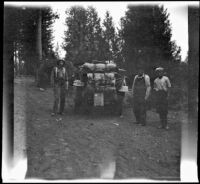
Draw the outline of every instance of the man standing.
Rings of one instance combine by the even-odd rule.
[[[119,73],[119,69],[117,69],[116,72],[115,76],[116,80],[116,84],[115,84],[117,96],[117,113],[121,119],[122,117],[123,119],[123,103],[125,95],[125,92],[120,91],[120,90],[122,87],[123,83],[125,80],[124,76],[120,75]]]
[[[158,77],[154,80],[154,88],[156,96],[156,109],[160,117],[161,122],[161,126],[158,127],[161,128],[169,129],[169,128],[167,124],[168,105],[168,92],[171,85],[169,78],[166,76],[164,76],[164,69],[161,67],[158,68],[157,67],[155,71],[158,73]]]
[[[136,120],[136,124],[140,124],[143,126],[147,125],[146,124],[146,101],[148,100],[150,93],[151,88],[150,83],[150,79],[148,75],[144,73],[144,70],[142,66],[140,66],[142,65],[138,66],[138,73],[135,77],[133,83],[132,89],[133,95],[133,111],[135,115]]]
[[[54,91],[54,102],[52,116],[56,115],[54,114],[59,114],[63,115],[64,108],[65,104],[65,93],[68,88],[68,76],[65,67],[65,61],[63,60],[58,60],[57,62],[57,66],[53,68],[51,75],[51,83],[53,87]]]

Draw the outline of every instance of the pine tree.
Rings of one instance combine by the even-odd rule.
[[[59,55],[60,55],[59,52],[59,47],[60,49],[58,42],[57,43],[55,50],[55,54],[56,58],[60,59],[58,58],[60,58]]]
[[[152,69],[159,65],[163,66],[167,71],[172,64],[174,56],[173,55],[177,48],[173,47],[173,41],[171,41],[171,28],[168,16],[167,10],[163,8],[163,6],[160,7],[156,5],[157,6],[129,6],[125,16],[121,19],[122,28],[121,32],[124,43],[123,50],[123,54],[125,58],[125,65],[130,75],[131,74],[136,72],[136,67],[139,61],[139,58],[143,58],[145,62],[145,66],[148,73],[151,73]]]
[[[41,8],[40,10],[37,8],[27,7],[24,7],[20,8],[16,8],[15,11],[17,11],[17,17],[16,15],[17,21],[17,26],[15,26],[17,33],[17,37],[15,38],[16,46],[16,50],[18,51],[19,55],[19,61],[25,61],[25,65],[26,73],[34,75],[34,73],[39,66],[40,62],[39,61],[38,53],[40,49],[40,55],[41,55],[46,58],[50,55],[53,55],[53,49],[52,51],[53,46],[52,25],[55,19],[58,18],[57,14],[53,13],[51,9],[49,8]],[[41,10],[41,31],[40,29],[41,35],[40,37],[42,45],[39,49],[37,45],[38,41],[38,27],[39,13]]]
[[[52,54],[53,50],[53,39],[54,39],[53,35],[53,31],[52,26],[55,21],[55,20],[59,18],[58,14],[53,12],[51,8],[47,7],[42,9],[42,44],[42,49],[46,57],[47,56],[51,54]]]
[[[68,26],[68,30],[66,31],[65,32],[65,38],[63,46],[64,50],[66,50],[66,60],[68,60],[72,61],[75,65],[78,64],[86,62],[90,62],[93,60],[100,60],[103,58],[102,51],[102,31],[100,23],[100,19],[94,7],[89,7],[86,9],[82,7],[78,6],[73,6],[75,7],[72,7],[67,11],[66,26]]]
[[[95,60],[101,60],[103,59],[102,42],[103,44],[102,34],[102,30],[100,22],[101,20],[98,16],[98,14],[95,8],[93,7],[88,7],[87,10],[87,35],[85,35],[88,42],[88,48],[91,54],[89,55],[89,59],[90,61]]]
[[[37,14],[36,9],[32,8],[23,7],[21,8],[15,8],[15,10],[13,10],[17,12],[16,18],[17,20],[16,22],[17,26],[14,26],[16,30],[17,34],[17,36],[14,40],[16,46],[15,50],[19,52],[19,60],[21,64],[22,60],[25,61],[25,70],[27,74],[34,74],[34,65],[37,60],[36,57],[37,55],[36,44],[37,24],[36,26]]]
[[[64,40],[63,49],[66,50],[66,60],[69,60],[76,64],[85,62],[86,60],[86,52],[87,41],[85,36],[87,33],[87,13],[85,8],[78,6],[73,6],[75,7],[71,7],[68,11],[66,11],[67,16],[66,21],[66,26],[68,27],[67,31],[64,32],[65,36]]]
[[[105,41],[104,50],[105,48],[105,59],[108,60],[113,60],[115,55],[116,55],[118,50],[117,43],[118,42],[117,37],[117,33],[116,33],[114,25],[113,20],[108,11],[107,10],[105,18],[103,22],[104,29],[103,32],[103,37]]]

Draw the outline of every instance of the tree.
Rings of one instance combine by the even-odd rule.
[[[105,59],[108,60],[114,60],[115,56],[116,56],[118,51],[119,51],[118,44],[117,46],[118,40],[117,33],[116,33],[114,25],[113,20],[108,11],[107,10],[105,18],[103,22],[104,29],[103,30],[103,38],[105,42],[104,45]]]
[[[47,7],[43,8],[42,9],[42,40],[42,49],[45,56],[51,55],[53,52],[53,39],[54,39],[53,35],[53,31],[52,26],[55,21],[55,20],[59,18],[59,16],[58,14],[53,12],[51,8]]]
[[[156,5],[154,6],[129,6],[125,16],[121,20],[122,29],[121,32],[123,41],[124,39],[123,53],[125,60],[125,66],[127,69],[129,74],[136,73],[136,67],[139,61],[139,58],[143,58],[145,62],[145,66],[148,73],[151,73],[155,67],[160,65],[164,67],[168,71],[173,62],[174,55],[173,55],[176,51],[177,47],[174,47],[174,43],[171,40],[171,28],[168,16],[167,10],[162,7]]]
[[[64,42],[63,47],[66,51],[66,59],[71,61],[75,64],[83,63],[86,62],[90,62],[95,59],[100,60],[103,58],[102,45],[103,41],[102,36],[102,29],[100,23],[100,19],[98,16],[97,12],[94,7],[89,7],[86,9],[80,6],[73,6],[67,11],[66,12],[67,16],[66,21],[66,27],[67,25],[69,30],[65,31],[65,38]]]
[[[80,6],[74,6],[72,7],[66,11],[67,17],[65,22],[67,27],[68,27],[67,31],[64,32],[65,36],[64,40],[63,49],[66,50],[66,60],[69,60],[76,64],[81,62],[85,62],[86,60],[86,56],[84,51],[86,51],[87,45],[86,34],[87,36],[87,14],[86,9]]]
[[[59,54],[60,56],[59,49],[60,48],[58,43],[58,41],[55,49],[55,54],[56,58],[60,59],[59,58]]]
[[[23,74],[36,75],[36,82],[40,81],[38,77],[38,73],[39,67],[41,70],[41,65],[43,61],[46,57],[54,56],[53,50],[53,46],[52,25],[55,19],[58,18],[57,14],[53,13],[49,7],[44,8],[40,8],[24,7],[25,6],[17,8],[12,8],[12,16],[8,18],[10,26],[6,27],[6,31],[9,35],[9,39],[10,45],[12,45],[10,50],[11,53],[10,56],[14,55],[15,68],[23,69],[19,66],[22,66],[22,62],[24,63]],[[17,60],[20,63],[16,63]],[[44,64],[43,66],[47,67]]]
[[[95,60],[102,60],[104,56],[103,55],[103,49],[102,47],[103,45],[102,30],[100,22],[101,20],[98,16],[98,14],[95,8],[90,6],[90,7],[87,8],[87,33],[85,36],[87,40],[87,44],[89,52],[89,59],[90,61]]]
[[[47,57],[48,55],[52,55],[53,49],[52,51],[53,46],[52,25],[54,21],[58,16],[57,14],[52,12],[51,8],[47,7],[43,8],[21,7],[19,8],[14,8],[16,15],[15,17],[16,21],[14,25],[17,35],[14,40],[15,42],[15,50],[19,53],[18,56],[19,62],[24,61],[25,61],[25,69],[27,74],[31,74],[34,75],[36,70],[39,66],[42,55],[43,56]],[[39,53],[40,57],[38,55]],[[39,45],[37,44],[40,43]]]
[[[20,20],[19,24],[19,28],[20,36],[18,40],[17,40],[19,48],[18,47],[19,53],[19,61],[21,62],[22,60],[25,61],[25,68],[26,74],[34,74],[36,62],[38,61],[37,55],[38,52],[36,48],[37,40],[37,27],[38,13],[36,9],[34,8],[23,7],[19,9],[19,16]]]

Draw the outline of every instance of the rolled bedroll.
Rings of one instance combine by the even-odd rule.
[[[84,66],[82,67],[88,71],[93,72],[112,72],[116,71],[117,66],[115,65],[117,64],[111,63],[106,64],[102,63],[85,63],[81,66]]]

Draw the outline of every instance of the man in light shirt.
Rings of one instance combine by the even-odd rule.
[[[156,93],[156,108],[158,113],[160,117],[161,122],[161,126],[158,127],[161,128],[169,129],[168,125],[167,124],[168,105],[168,96],[169,88],[171,88],[171,84],[169,78],[166,76],[164,76],[164,69],[162,67],[156,68],[155,72],[156,71],[158,73],[158,77],[154,80],[154,89]]]
[[[140,124],[143,126],[147,125],[146,124],[146,102],[148,99],[150,95],[151,86],[150,85],[150,79],[148,75],[144,73],[144,70],[142,65],[138,66],[138,74],[135,76],[132,87],[133,97],[133,111],[135,115],[136,120],[136,124]]]

